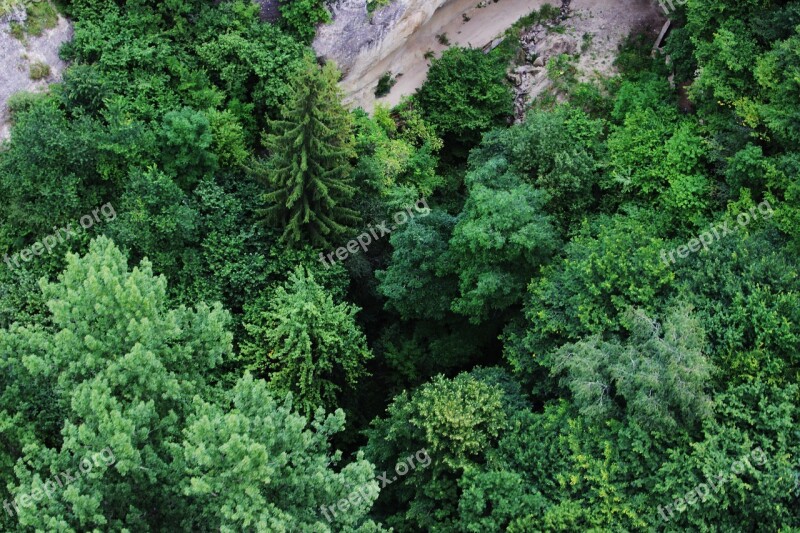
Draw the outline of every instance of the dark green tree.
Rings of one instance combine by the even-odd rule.
[[[321,23],[329,22],[330,18],[330,14],[327,9],[325,0],[281,0],[280,4],[281,22],[282,26],[305,42],[310,43],[316,33],[316,27]]]
[[[417,98],[427,119],[434,125],[438,134],[466,145],[478,144],[481,133],[496,126],[503,125],[513,110],[513,99],[511,91],[505,82],[505,64],[494,56],[486,55],[479,49],[452,48],[444,52],[441,58],[434,60],[425,83],[418,91]]]
[[[346,231],[347,225],[358,221],[358,213],[347,206],[355,193],[350,176],[351,168],[349,160],[354,154],[351,116],[341,103],[341,92],[337,85],[339,73],[333,64],[329,63],[322,70],[309,60],[291,81],[291,93],[281,111],[281,118],[271,123],[264,143],[269,151],[269,159],[265,164],[257,164],[257,173],[262,176],[271,190],[263,196],[268,205],[264,212],[264,216],[284,229],[282,239],[295,246],[305,240],[317,246],[330,246],[332,238]]]
[[[162,150],[161,157],[162,168],[185,188],[191,188],[203,176],[214,172],[218,165],[218,159],[211,149],[213,138],[210,121],[204,113],[187,108],[176,111],[171,111],[165,115],[159,134],[158,140]]]
[[[390,263],[387,269],[375,273],[380,283],[378,291],[387,298],[386,308],[396,311],[404,320],[419,319],[428,319],[441,320],[446,316],[457,293],[457,279],[450,273],[451,268],[447,263],[448,242],[457,220],[443,211],[435,210],[423,218],[413,219],[399,231],[390,236],[393,250]]]
[[[476,323],[521,301],[524,291],[533,275],[558,247],[558,237],[544,208],[549,194],[523,182],[510,172],[504,158],[498,157],[466,178],[469,189],[469,196],[450,240],[450,260],[459,276],[460,297],[453,302],[453,310],[468,317]]]

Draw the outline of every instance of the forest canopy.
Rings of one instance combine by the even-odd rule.
[[[16,95],[9,104],[12,128],[0,154],[0,531],[175,531],[346,532],[799,531],[800,521],[800,1],[690,0],[675,8],[663,55],[634,35],[618,53],[616,75],[595,81],[562,80],[555,95],[534,100],[521,120],[514,120],[514,93],[508,82],[509,41],[491,52],[453,46],[433,60],[422,88],[392,109],[379,105],[371,113],[347,107],[336,64],[318,60],[309,42],[331,13],[322,0],[281,1],[279,22],[261,21],[258,5],[245,0],[65,0],[56,6],[74,22],[74,36],[59,52],[70,67],[44,93]],[[534,21],[559,15],[549,9]]]

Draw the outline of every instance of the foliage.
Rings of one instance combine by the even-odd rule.
[[[285,27],[292,33],[298,36],[303,42],[310,42],[313,38],[316,32],[316,27],[321,23],[326,23],[330,21],[330,14],[327,9],[324,0],[281,0],[279,7],[281,15],[281,24]]]
[[[268,162],[257,170],[271,190],[264,195],[265,217],[278,223],[283,230],[282,239],[291,244],[296,244],[306,237],[314,245],[328,247],[333,238],[344,233],[347,228],[344,224],[353,224],[357,219],[357,213],[345,205],[356,193],[349,180],[349,159],[353,156],[351,124],[350,116],[340,103],[340,92],[336,84],[339,73],[330,62],[321,70],[311,63],[307,63],[305,73],[292,80],[292,93],[281,113],[281,119],[273,122],[264,143],[270,154]]]
[[[368,0],[367,3],[368,12],[373,12],[378,10],[384,6],[389,4],[391,0]]]
[[[500,311],[519,302],[524,289],[539,266],[547,260],[557,247],[558,240],[549,218],[544,212],[543,207],[548,198],[546,194],[525,183],[521,183],[508,173],[502,161],[493,160],[474,177],[467,176],[470,194],[453,232],[450,247],[451,266],[459,273],[460,297],[453,302],[453,310],[470,317],[477,324],[491,312]],[[484,173],[495,176],[496,189],[481,182]]]
[[[719,383],[732,383],[760,381],[785,385],[796,380],[800,367],[796,347],[800,341],[797,314],[800,291],[797,272],[787,250],[783,252],[777,244],[775,231],[767,229],[755,233],[746,238],[732,238],[728,241],[718,243],[711,253],[694,257],[683,267],[683,294],[692,302],[708,333],[716,364],[721,370]]]
[[[143,172],[136,172],[131,175],[118,205],[120,214],[118,220],[105,231],[122,245],[133,248],[138,258],[147,257],[158,267],[158,271],[175,276],[180,270],[180,257],[174,253],[175,246],[186,249],[197,241],[197,232],[200,222],[198,212],[189,205],[189,198],[169,176],[158,170],[152,168]]]
[[[49,0],[41,0],[34,2],[25,2],[24,4],[26,15],[26,19],[20,26],[20,38],[28,35],[38,37],[42,35],[46,29],[50,29],[56,26],[58,22],[58,13],[54,4]]]
[[[366,339],[355,322],[357,307],[345,303],[335,304],[331,296],[317,283],[312,275],[299,267],[290,277],[285,287],[279,287],[270,299],[268,308],[255,318],[257,322],[244,325],[254,339],[243,347],[243,353],[253,359],[255,368],[268,373],[270,385],[281,393],[294,392],[300,412],[310,415],[319,407],[337,406],[342,392],[354,390],[360,378],[367,376],[363,365],[373,357],[366,344]]]
[[[390,72],[385,72],[381,77],[378,82],[375,92],[375,96],[379,98],[388,95],[392,88],[396,83],[395,79]]]
[[[53,325],[52,331],[35,326],[3,331],[5,356],[22,353],[25,370],[35,379],[47,384],[64,425],[57,432],[29,445],[17,455],[15,495],[28,494],[38,480],[60,472],[74,471],[83,455],[111,447],[117,462],[79,480],[53,498],[42,502],[38,509],[20,507],[20,523],[37,528],[119,527],[123,524],[146,529],[162,520],[176,524],[183,509],[180,496],[165,484],[178,475],[170,458],[170,442],[174,442],[189,409],[185,399],[196,394],[209,395],[210,389],[203,375],[219,364],[230,350],[231,336],[225,329],[228,314],[218,305],[211,307],[199,303],[196,310],[167,308],[166,279],[154,277],[148,261],[130,271],[121,252],[107,238],[98,238],[85,257],[69,256],[67,267],[57,283],[42,283]],[[152,517],[148,511],[163,497],[176,498],[172,505]]]
[[[344,513],[335,513],[333,523],[339,531],[379,531],[366,515],[378,492],[378,483],[374,478],[373,466],[360,457],[337,472],[329,468],[330,464],[340,461],[341,453],[330,453],[328,439],[344,427],[344,413],[340,410],[326,417],[318,415],[307,428],[307,420],[292,411],[292,401],[277,402],[264,384],[246,374],[230,393],[231,409],[197,399],[184,431],[184,438],[176,454],[176,460],[187,471],[180,488],[189,499],[190,519],[183,522],[182,527],[187,530],[199,529],[273,531],[284,530],[325,530],[329,525],[321,509],[348,496],[353,488],[360,487],[369,499],[359,502]]]
[[[447,261],[449,247],[448,242],[456,223],[455,218],[440,211],[433,210],[426,218],[415,218],[400,231],[393,234],[390,241],[394,250],[388,270],[375,272],[380,283],[379,290],[387,299],[386,307],[395,311],[404,319],[443,319],[450,309],[457,292],[456,281],[452,275],[446,275],[450,268]]]
[[[651,314],[669,298],[675,275],[661,259],[660,252],[666,246],[664,241],[652,235],[652,230],[636,218],[616,217],[609,221],[601,220],[595,230],[587,223],[581,233],[566,246],[564,259],[547,267],[541,277],[533,280],[529,286],[529,298],[526,304],[527,328],[523,345],[511,345],[507,354],[514,366],[521,369],[530,369],[532,364],[547,364],[547,354],[565,342],[573,342],[587,336],[622,332],[622,315],[632,306]]]
[[[209,120],[205,115],[187,108],[165,114],[158,139],[159,144],[162,148],[162,168],[185,187],[190,189],[202,176],[216,171],[218,158],[210,150],[213,138]]]
[[[4,465],[16,458],[14,496],[33,494],[47,477],[76,470],[79,461],[93,451],[110,450],[106,462],[41,502],[36,508],[20,507],[19,523],[35,528],[134,527],[144,532],[178,524],[182,527],[251,528],[261,531],[299,527],[325,527],[317,506],[347,496],[354,486],[364,486],[370,498],[336,521],[346,531],[376,531],[376,526],[364,517],[377,493],[372,466],[361,458],[336,473],[328,467],[342,456],[329,451],[328,439],[345,425],[342,411],[324,418],[321,410],[308,430],[306,419],[293,412],[291,399],[280,403],[267,391],[266,384],[246,375],[225,399],[207,383],[206,374],[231,352],[231,335],[226,331],[227,313],[219,306],[198,305],[196,310],[166,308],[166,279],[153,276],[148,261],[129,272],[124,255],[106,238],[95,239],[86,257],[69,256],[67,267],[57,283],[42,283],[52,318],[53,331],[37,326],[0,330],[0,363],[17,378],[10,389],[4,389],[0,411],[6,423],[12,404],[24,405],[33,425],[18,416],[19,429],[3,426],[3,441],[14,444],[0,453]],[[42,402],[46,393],[51,407],[27,411]],[[245,475],[253,482],[234,482]],[[167,499],[172,503],[165,507],[157,504]]]
[[[31,80],[36,81],[44,79],[50,76],[51,70],[49,65],[40,61],[35,62],[31,63],[29,71],[29,76]]]
[[[417,93],[416,97],[425,116],[442,136],[451,137],[457,142],[468,145],[476,144],[481,133],[493,127],[503,124],[512,112],[512,97],[510,89],[505,85],[505,66],[500,62],[476,49],[451,48],[445,51],[440,58],[432,60],[427,80]]]
[[[616,341],[604,342],[598,336],[560,348],[556,357],[554,371],[567,374],[561,381],[573,392],[575,405],[586,419],[595,419],[624,412],[644,427],[673,428],[680,422],[687,424],[710,417],[712,404],[703,389],[710,379],[712,368],[705,355],[705,339],[698,320],[684,307],[673,312],[662,325],[638,311],[632,311],[627,318],[630,336],[623,345]]]
[[[410,105],[401,106],[391,111],[378,105],[374,111],[372,119],[360,111],[355,111],[355,145],[359,160],[354,170],[355,177],[359,182],[369,186],[388,202],[395,203],[396,196],[405,198],[400,203],[417,200],[421,197],[430,197],[444,182],[438,171],[438,155],[444,144],[421,115],[418,109]]]
[[[581,61],[554,52],[546,69],[557,82],[512,126],[513,93],[506,80],[509,63],[522,61],[521,31],[535,24],[563,33],[559,8],[548,5],[515,23],[491,53],[455,47],[432,61],[427,82],[393,109],[346,110],[336,68],[316,64],[310,38],[330,16],[323,0],[281,1],[279,22],[262,22],[259,3],[243,0],[67,0],[57,5],[74,23],[74,38],[59,50],[67,71],[46,93],[21,93],[8,100],[10,136],[0,147],[0,503],[1,531],[398,531],[793,531],[800,522],[800,424],[799,130],[800,1],[692,0],[677,3],[664,55],[651,53],[652,35],[633,35],[617,53],[616,74],[586,78]],[[37,255],[37,244],[106,203],[114,206],[115,218]],[[20,41],[56,21],[52,4],[29,2],[27,23],[8,28]],[[84,458],[104,450],[114,456],[46,495],[54,475],[77,472]],[[373,241],[348,261],[319,262],[323,256],[369,233]],[[378,25],[387,13],[382,0],[368,2],[364,15]],[[393,217],[417,202],[425,204],[403,223]],[[714,226],[720,235],[696,245]],[[709,484],[728,473],[719,491]],[[707,484],[712,492],[689,502]]]
[[[457,507],[457,479],[465,469],[482,461],[506,424],[502,410],[502,392],[468,374],[461,374],[451,381],[439,376],[410,395],[404,394],[396,397],[388,409],[388,418],[375,420],[368,432],[370,439],[366,449],[367,457],[379,464],[390,464],[420,449],[425,449],[432,460],[430,466],[410,472],[400,485],[390,487],[378,502],[394,514],[387,522],[401,531],[425,530],[430,531],[445,531],[450,529]]]
[[[2,216],[4,222],[14,227],[20,245],[27,236],[51,233],[53,225],[72,222],[110,199],[117,178],[121,177],[115,171],[105,172],[106,163],[118,158],[129,160],[152,147],[152,138],[129,131],[125,139],[115,138],[121,132],[117,127],[108,132],[97,120],[84,116],[72,120],[50,99],[32,101],[29,108],[15,116],[16,126],[0,161],[0,194],[9,203]]]
[[[470,164],[476,174],[481,173],[486,184],[493,182],[491,174],[495,169],[477,171],[500,153],[512,171],[523,180],[550,195],[544,209],[555,215],[554,220],[561,221],[564,229],[581,221],[586,214],[595,204],[593,189],[600,181],[600,172],[604,163],[605,147],[602,137],[605,123],[601,120],[593,120],[585,113],[569,105],[561,105],[550,111],[532,110],[521,125],[516,125],[506,130],[496,130],[486,135],[480,147],[471,152]]]

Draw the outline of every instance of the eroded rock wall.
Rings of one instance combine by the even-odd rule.
[[[430,21],[436,11],[454,0],[395,0],[385,7],[370,14],[367,9],[367,0],[339,0],[332,5],[333,22],[320,27],[313,45],[318,56],[335,61],[343,72],[344,78],[342,85],[350,100],[357,99],[365,91],[372,91],[383,72],[391,70],[398,71],[397,65],[403,65],[403,57],[397,57],[412,36]],[[381,70],[380,65],[386,65],[386,70]]]

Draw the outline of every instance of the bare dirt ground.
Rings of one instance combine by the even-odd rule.
[[[480,48],[489,43],[522,17],[548,3],[556,6],[560,5],[560,0],[500,0],[496,2],[489,0],[484,7],[478,7],[480,0],[458,0],[445,5],[436,12],[428,23],[417,31],[409,41],[389,58],[376,67],[375,72],[391,71],[395,75],[401,74],[389,95],[377,101],[383,104],[393,106],[399,103],[402,98],[415,92],[426,79],[430,61],[424,57],[431,50],[438,57],[448,46],[440,43],[436,36],[446,34],[451,46],[473,47]],[[369,111],[374,107],[375,99],[372,94],[367,93],[358,96],[356,103]]]
[[[448,46],[441,44],[436,36],[446,34],[452,46],[459,46],[481,48],[503,32],[521,18],[545,4],[560,5],[560,2],[536,0],[501,0],[497,3],[489,1],[485,7],[478,7],[478,0],[459,0],[438,10],[428,24],[418,32],[414,36],[401,50],[402,60],[396,65],[387,69],[394,74],[401,74],[391,93],[378,101],[391,107],[397,105],[403,97],[414,93],[424,82],[428,75],[429,62],[425,57],[426,52],[433,51],[438,58]],[[370,102],[364,102],[370,107]],[[468,22],[463,15],[469,18]]]
[[[0,140],[7,138],[10,133],[10,128],[7,103],[10,96],[21,91],[44,92],[50,84],[59,80],[63,71],[67,65],[58,56],[58,51],[62,44],[72,38],[72,26],[66,19],[60,16],[55,27],[44,31],[41,36],[25,36],[24,43],[10,34],[10,23],[24,21],[24,10],[0,17],[0,60],[3,64],[0,68]],[[41,62],[50,66],[50,74],[45,78],[35,81],[30,78],[30,66],[37,62]]]
[[[459,0],[441,7],[426,25],[416,32],[403,47],[375,66],[373,73],[378,76],[387,71],[401,75],[391,92],[377,102],[391,107],[399,103],[403,97],[414,93],[426,79],[430,62],[423,56],[431,50],[438,56],[447,48],[436,37],[442,33],[446,34],[452,46],[460,46],[481,48],[503,34],[505,30],[518,20],[546,3],[559,7],[561,0],[500,0],[496,3],[490,0],[485,7],[478,7],[479,0]],[[584,34],[589,44],[581,52],[577,65],[583,79],[598,75],[606,76],[614,74],[613,62],[619,46],[632,32],[660,28],[664,16],[652,0],[573,0],[571,4],[572,14],[564,24],[568,34],[580,44],[584,42]],[[360,106],[370,112],[377,101],[368,90],[351,96],[354,106]]]
[[[607,76],[616,73],[613,64],[619,46],[631,34],[637,32],[647,32],[653,35],[654,41],[665,20],[663,12],[656,3],[649,0],[572,0],[572,15],[565,25],[570,33],[581,41],[584,35],[589,35],[591,40],[587,50],[581,53],[577,68],[585,78],[597,74]]]

